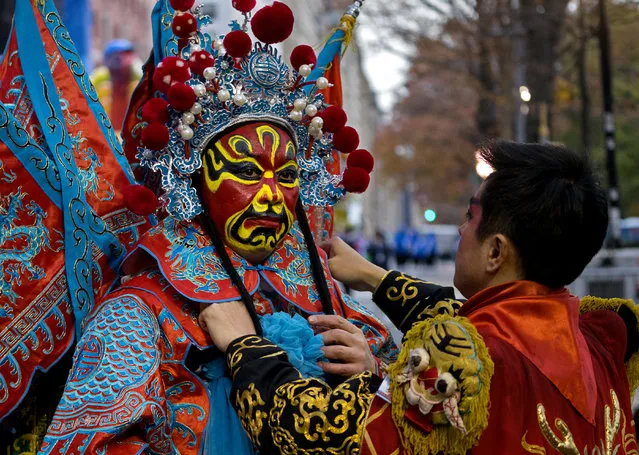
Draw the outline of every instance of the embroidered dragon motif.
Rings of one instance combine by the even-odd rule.
[[[87,139],[82,137],[82,132],[76,135],[70,137],[75,156],[81,157],[85,165],[84,167],[78,167],[78,175],[81,186],[87,194],[91,194],[101,201],[108,201],[112,200],[115,194],[112,184],[105,180],[99,178],[97,170],[104,165],[97,155],[93,148],[87,145]]]
[[[55,251],[60,251],[61,245],[56,247],[52,246],[50,234],[43,221],[47,216],[43,209],[32,200],[25,206],[23,200],[27,195],[20,186],[15,193],[0,197],[0,270],[3,278],[0,282],[0,302],[4,301],[4,305],[0,309],[0,317],[12,317],[13,313],[12,307],[8,303],[15,304],[19,297],[14,288],[22,284],[22,280],[26,277],[31,281],[38,280],[45,277],[45,272],[41,267],[33,263],[33,259],[45,248]],[[34,218],[29,224],[25,219],[25,210],[27,215]]]

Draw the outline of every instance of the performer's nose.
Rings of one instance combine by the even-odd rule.
[[[268,177],[264,183],[263,190],[260,199],[259,203],[275,204],[280,203],[282,198],[280,193],[277,188],[277,185],[274,179],[268,179]]]

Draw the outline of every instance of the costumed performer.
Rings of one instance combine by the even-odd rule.
[[[225,373],[225,361],[198,322],[200,307],[241,299],[259,332],[289,353],[289,357],[306,377],[325,377],[324,370],[347,376],[368,371],[377,375],[397,353],[385,327],[355,302],[343,296],[328,270],[325,254],[316,247],[305,211],[308,206],[330,207],[349,191],[364,191],[373,165],[370,153],[360,150],[342,175],[331,175],[325,167],[334,150],[354,154],[358,140],[342,109],[326,106],[319,91],[329,87],[329,81],[320,75],[307,82],[316,58],[306,45],[291,55],[293,69],[283,62],[274,45],[288,38],[293,28],[293,13],[280,1],[251,14],[255,1],[235,1],[233,5],[245,15],[243,24],[236,23],[224,39],[213,40],[198,28],[205,22],[193,8],[194,0],[161,0],[154,13],[156,36],[154,63],[146,65],[144,77],[133,98],[126,148],[140,162],[135,174],[147,185],[123,189],[129,209],[141,215],[156,215],[164,219],[144,235],[124,261],[122,282],[94,306],[76,350],[69,379],[41,449],[41,454],[76,453],[131,453],[232,454],[254,453],[253,441],[246,435],[229,401],[231,381]],[[305,318],[315,314],[336,314],[358,329],[349,337],[329,341],[340,347],[324,360],[323,337],[315,334]],[[360,7],[357,3],[342,22],[352,25]],[[248,26],[259,41],[252,44]],[[170,32],[162,27],[172,17]]]
[[[377,391],[366,371],[333,388],[320,380],[302,378],[283,351],[256,333],[244,306],[235,302],[204,309],[201,316],[217,346],[225,352],[233,380],[232,397],[245,429],[266,453],[471,454],[637,454],[637,448],[630,401],[637,382],[638,354],[637,309],[632,300],[585,298],[580,301],[564,287],[575,280],[603,245],[608,225],[607,197],[584,157],[560,146],[495,142],[481,149],[480,157],[494,169],[471,201],[466,220],[460,228],[461,238],[456,262],[455,285],[469,300],[464,303],[454,300],[453,288],[443,288],[393,271],[387,272],[360,257],[342,241],[333,240],[330,263],[333,274],[358,290],[374,290],[375,301],[406,335],[398,362],[390,366],[388,381]],[[334,323],[335,316],[314,316],[314,324]]]

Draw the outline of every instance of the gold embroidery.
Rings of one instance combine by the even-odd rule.
[[[537,411],[538,422],[541,430],[544,437],[553,448],[564,455],[580,455],[570,431],[564,421],[560,419],[555,419],[555,426],[560,432],[563,438],[563,441],[554,433],[545,415],[545,409],[542,404],[538,404]]]
[[[228,365],[233,380],[239,370],[238,365],[243,360],[243,352],[248,349],[267,349],[272,350],[273,348],[279,350],[275,353],[271,353],[265,357],[273,357],[282,354],[283,352],[277,345],[271,344],[265,344],[262,338],[255,336],[250,336],[241,340],[238,348],[236,349],[228,360]]]
[[[265,403],[262,399],[259,391],[255,389],[255,384],[250,384],[247,390],[244,390],[240,395],[239,391],[236,398],[237,414],[244,428],[248,430],[249,436],[254,445],[259,446],[259,438],[264,426],[264,421],[267,417],[267,413],[259,408],[265,406]]]
[[[626,433],[626,416],[621,410],[618,398],[614,390],[610,390],[612,408],[607,404],[604,409],[605,425],[605,436],[600,442],[601,447],[596,446],[589,452],[588,447],[584,447],[584,455],[617,455],[621,444],[614,445],[621,426],[621,422],[623,417],[622,441],[624,446],[625,455],[639,455],[634,432]],[[556,435],[546,417],[545,408],[542,404],[537,404],[537,411],[538,424],[544,437],[553,449],[564,455],[580,455],[572,434],[565,422],[559,418],[555,419],[555,426],[561,434],[561,438]],[[527,431],[521,441],[522,446],[528,453],[545,454],[543,447],[526,443]]]
[[[621,412],[617,396],[613,389],[610,392],[614,410],[614,414],[611,421],[611,409],[607,404],[605,408],[606,446],[606,455],[613,455],[613,446],[615,438],[620,428],[620,416]]]
[[[544,447],[532,444],[530,444],[526,441],[526,437],[528,432],[525,432],[524,436],[522,437],[521,444],[523,449],[530,453],[538,455],[546,455],[546,452]]]
[[[392,302],[401,302],[401,306],[404,306],[408,301],[413,299],[419,295],[419,290],[416,284],[419,283],[426,283],[423,281],[414,279],[402,274],[401,274],[395,278],[395,282],[396,286],[391,286],[387,289],[386,294],[387,299]]]
[[[378,291],[381,286],[385,281],[388,277],[388,276],[394,272],[393,270],[388,270],[377,284],[374,291],[373,290],[373,295],[376,295]]]
[[[373,395],[369,390],[370,373],[364,373],[351,379],[337,387],[331,394],[326,385],[315,379],[301,380],[286,384],[279,388],[274,399],[274,406],[271,412],[269,422],[273,435],[273,440],[280,453],[285,455],[294,454],[308,455],[313,454],[359,454],[367,414]],[[290,432],[293,426],[294,433]]]

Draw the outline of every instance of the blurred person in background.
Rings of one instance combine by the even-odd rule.
[[[378,230],[373,241],[368,245],[368,256],[371,262],[372,262],[376,265],[385,269],[388,268],[392,250],[386,241],[383,231]]]
[[[96,68],[91,76],[91,80],[95,87],[101,102],[110,118],[114,128],[118,133],[121,131],[130,98],[142,75],[142,63],[135,53],[134,45],[130,41],[123,39],[116,39],[109,42],[105,48],[103,65]]]

